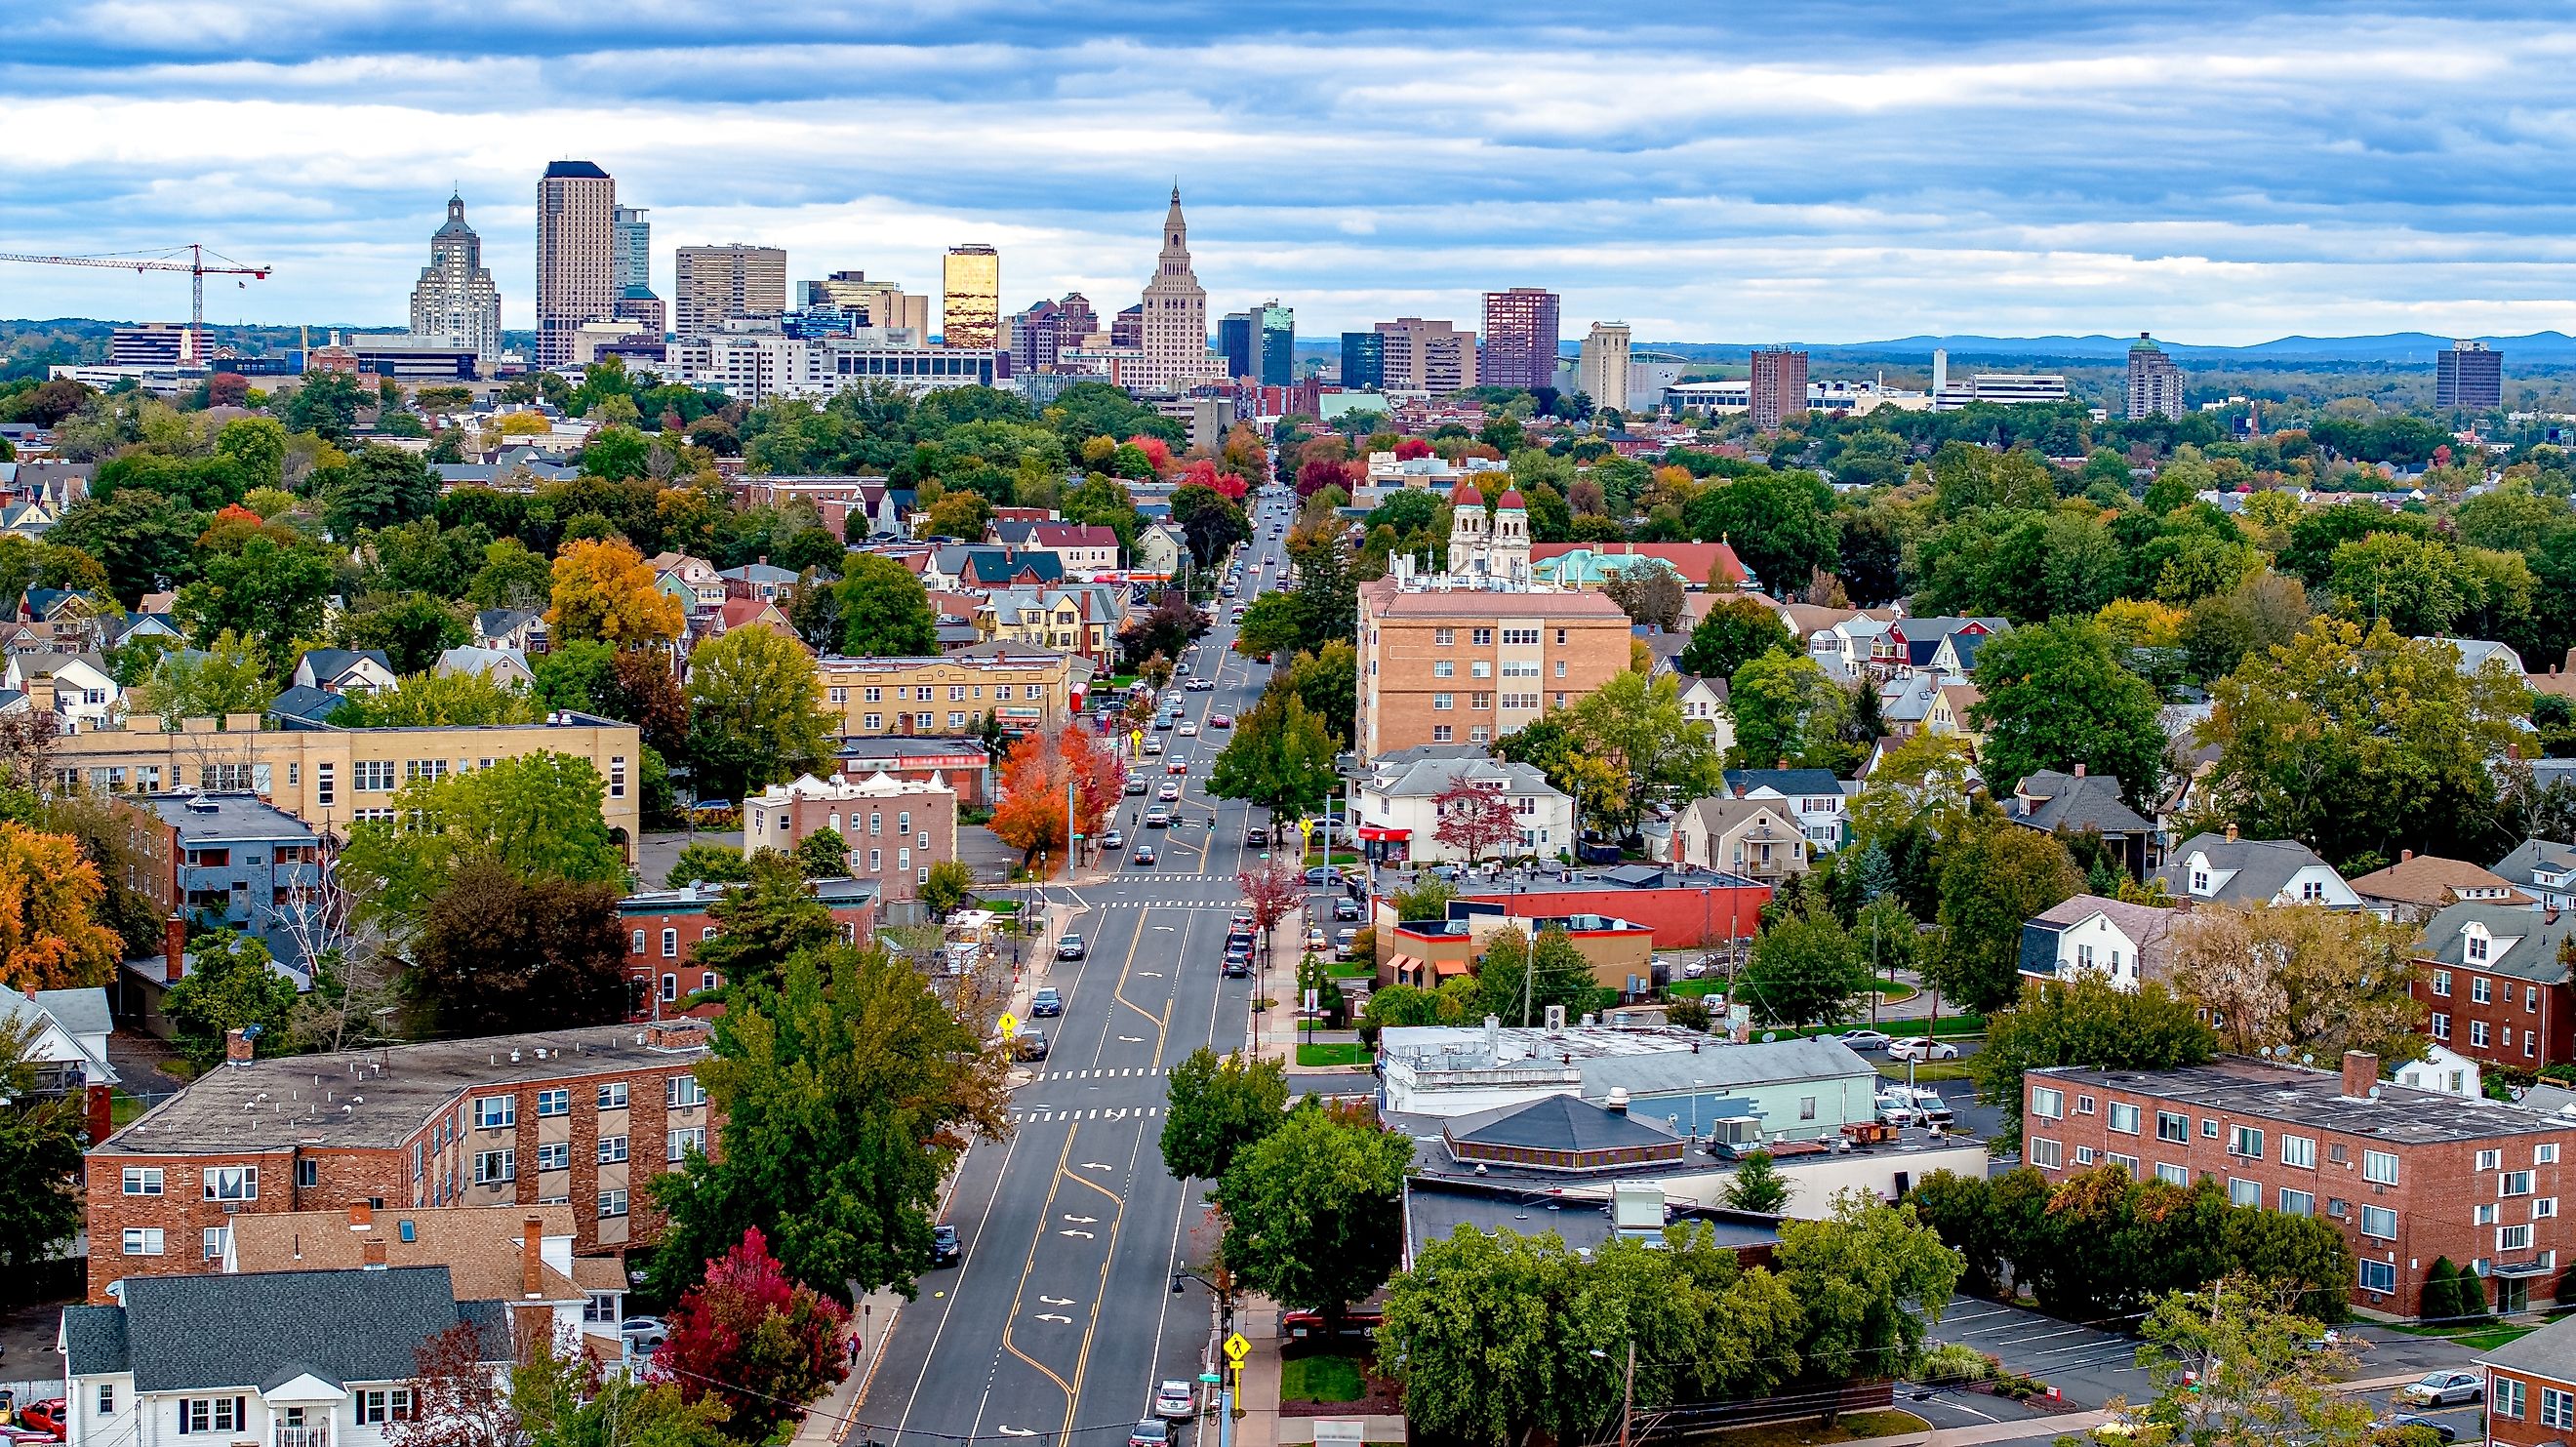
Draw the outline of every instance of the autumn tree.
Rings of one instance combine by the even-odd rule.
[[[1020,849],[1024,864],[1045,855],[1051,866],[1066,862],[1070,842],[1066,815],[1068,784],[1072,786],[1075,831],[1095,840],[1120,797],[1126,774],[1113,745],[1076,721],[1051,734],[1033,730],[1022,738],[1004,759],[1000,781],[1001,801],[989,826],[996,836]]]
[[[2366,911],[2336,911],[2313,905],[2277,905],[2245,909],[2215,906],[2196,909],[2176,921],[2169,933],[2170,966],[2176,991],[2213,1019],[2229,1053],[2249,1055],[2266,1048],[2331,1064],[2349,1050],[2369,1051],[2391,1066],[2423,1057],[2428,1042],[2418,1033],[2428,1012],[2410,991],[2421,933],[2414,924],[2382,919]]]
[[[1686,592],[1680,575],[1658,558],[1622,569],[1605,583],[1603,591],[1634,623],[1668,633],[1678,631],[1685,612]]]
[[[85,987],[106,983],[119,956],[117,936],[95,918],[107,894],[97,869],[82,856],[78,840],[68,835],[42,832],[10,820],[0,823],[0,985],[18,991]]]
[[[678,599],[660,591],[651,565],[633,545],[619,538],[568,541],[553,564],[551,605],[546,618],[555,640],[596,639],[623,648],[675,640],[686,624],[686,611]]]
[[[1237,882],[1248,910],[1255,916],[1256,939],[1266,954],[1275,927],[1299,907],[1304,896],[1301,861],[1291,858],[1284,849],[1275,849],[1255,867],[1238,873]]]
[[[704,1278],[682,1295],[670,1314],[667,1339],[655,1355],[656,1364],[676,1378],[684,1402],[712,1396],[724,1402],[728,1427],[742,1441],[763,1442],[848,1375],[848,1361],[841,1348],[849,1314],[842,1304],[790,1279],[769,1250],[764,1232],[753,1226],[721,1260],[707,1262]]]
[[[381,1430],[387,1447],[521,1447],[525,1440],[522,1421],[495,1365],[510,1362],[514,1351],[504,1332],[489,1338],[475,1321],[462,1320],[419,1343],[414,1350],[416,1373],[411,1380],[412,1411],[387,1421]]]
[[[1470,866],[1480,861],[1484,852],[1519,842],[1522,826],[1509,801],[1499,790],[1462,777],[1433,797],[1433,805],[1438,824],[1434,833],[1439,843],[1464,853]]]
[[[724,797],[739,799],[751,791],[793,778],[832,756],[838,721],[823,710],[823,691],[812,661],[798,642],[764,628],[740,628],[700,645],[691,656],[686,695],[690,711],[690,749],[706,786]]]

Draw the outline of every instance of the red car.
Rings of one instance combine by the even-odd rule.
[[[24,1426],[51,1433],[60,1439],[66,1435],[67,1400],[59,1397],[32,1403],[19,1412],[20,1423]]]
[[[1212,729],[1230,729],[1232,722],[1230,715],[1220,713],[1211,716],[1207,725]]]

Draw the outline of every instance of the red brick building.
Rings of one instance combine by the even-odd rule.
[[[2564,1251],[2576,1243],[2558,1202],[2576,1183],[2562,1163],[2576,1143],[2576,1122],[2504,1104],[2382,1083],[2376,1057],[2357,1052],[2345,1056],[2341,1073],[2234,1058],[2171,1071],[2033,1070],[2024,1079],[2024,1158],[2054,1181],[2106,1164],[2180,1184],[2220,1180],[2235,1203],[2323,1216],[2339,1224],[2360,1261],[2351,1296],[2357,1306],[2406,1318],[2418,1315],[2421,1285],[2438,1258],[2477,1272],[2498,1311],[2519,1312],[2554,1300]]]
[[[2512,1342],[2482,1354],[2476,1361],[2487,1373],[2485,1442],[2503,1447],[2538,1447],[2567,1441],[2576,1430],[2576,1318],[2563,1318]]]
[[[1590,915],[1617,917],[1649,927],[1657,949],[1692,949],[1751,937],[1757,932],[1760,912],[1772,895],[1771,886],[1738,875],[1658,865],[1625,865],[1574,871],[1565,883],[1547,879],[1498,886],[1469,878],[1458,883],[1461,899],[1497,905],[1510,915],[1535,919]]]
[[[128,1276],[199,1274],[219,1268],[232,1220],[241,1215],[322,1210],[572,1204],[576,1254],[613,1253],[654,1240],[661,1223],[644,1188],[647,1179],[675,1167],[688,1149],[713,1150],[718,1122],[694,1073],[707,1054],[704,1029],[690,1022],[642,1028],[615,1026],[258,1060],[236,1039],[233,1060],[205,1074],[87,1153],[88,1299],[105,1303],[110,1285]]]
[[[696,946],[720,930],[711,910],[723,897],[727,886],[709,882],[676,889],[638,893],[619,900],[619,915],[629,939],[626,973],[631,1017],[642,1022],[691,1013],[703,1017],[718,1013],[713,1006],[683,1011],[679,1004],[690,995],[726,984],[720,972],[698,968],[692,962]],[[872,881],[844,879],[810,882],[835,919],[846,942],[861,943],[873,937],[880,895]]]
[[[877,884],[884,901],[913,899],[933,864],[957,858],[958,795],[940,780],[900,779],[881,773],[860,780],[841,776],[827,781],[806,775],[743,800],[744,850],[746,857],[763,847],[790,853],[806,838],[827,828],[843,836],[850,875]]]
[[[2445,906],[2427,921],[2414,972],[2413,993],[2429,1010],[2424,1029],[2432,1038],[2473,1059],[2530,1070],[2576,1060],[2576,986],[2561,951],[2576,934],[2576,915],[2493,901],[2466,901]]]

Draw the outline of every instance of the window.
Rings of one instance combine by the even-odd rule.
[[[1433,742],[1451,742],[1453,735],[1453,728],[1449,725],[1444,724],[1433,726]]]
[[[1433,709],[1443,711],[1454,709],[1454,694],[1445,692],[1438,692],[1433,695]]]
[[[2502,1153],[2499,1148],[2477,1151],[2475,1168],[2479,1171],[2500,1170]]]
[[[2078,1095],[2077,1100],[2077,1109],[2076,1113],[2080,1116],[2089,1116],[2095,1114],[2095,1098],[2090,1095]]]
[[[625,1162],[628,1158],[628,1136],[622,1135],[601,1136],[597,1143],[597,1157],[600,1164],[612,1164]]]
[[[1446,679],[1455,677],[1455,662],[1450,660],[1439,660],[1433,664],[1433,677]]]
[[[2553,1218],[2556,1214],[2556,1198],[2536,1198],[2530,1203],[2530,1214],[2534,1220]]]
[[[646,932],[641,929],[637,929],[632,932],[631,943],[631,953],[640,956],[646,952]]]
[[[2284,1214],[2300,1216],[2314,1216],[2314,1197],[2312,1193],[2284,1188],[2279,1191],[2279,1210]]]
[[[1813,1121],[1816,1117],[1817,1097],[1800,1097],[1799,1112],[1799,1119],[1803,1121]]]
[[[2137,1175],[2140,1163],[2137,1157],[2114,1152],[2106,1152],[2104,1156],[2105,1163],[2117,1167],[2134,1179]]]
[[[2228,1193],[2231,1203],[2238,1206],[2257,1206],[2261,1205],[2262,1189],[2260,1182],[2230,1176],[2228,1180]]]
[[[2487,976],[2472,976],[2471,983],[2471,998],[2474,1003],[2484,1004],[2492,1002],[2491,981]]]
[[[178,1400],[178,1426],[180,1434],[227,1433],[246,1431],[245,1399],[237,1397],[182,1399]]]
[[[2187,1186],[2189,1182],[2188,1170],[2182,1165],[2171,1163],[2160,1163],[2155,1167],[2154,1174],[2156,1179],[2175,1186]]]
[[[1454,646],[1454,628],[1444,628],[1435,629],[1435,646]]]
[[[602,1190],[598,1195],[598,1217],[602,1219],[625,1217],[628,1213],[628,1193],[625,1189]]]
[[[2555,1142],[2536,1145],[2534,1149],[2534,1164],[2555,1164],[2559,1158],[2559,1146]]]
[[[569,1164],[569,1144],[564,1142],[541,1142],[537,1148],[537,1167],[541,1171],[568,1169]]]
[[[2490,1045],[2491,1033],[2489,1022],[2482,1020],[2472,1020],[2471,1025],[2471,1042],[2473,1046],[2482,1048]]]
[[[1492,674],[1492,665],[1488,662],[1479,660],[1471,662],[1471,676],[1478,679],[1490,678]]]
[[[2565,1429],[2576,1426],[2576,1393],[2544,1386],[2541,1391],[2540,1416],[2542,1426]]]
[[[661,976],[660,987],[660,998],[666,1002],[676,1001],[678,992],[677,983],[678,978],[675,973],[665,973]]]
[[[203,1196],[207,1201],[249,1201],[258,1199],[258,1168],[254,1166],[208,1167],[203,1176]]]
[[[2380,1293],[2392,1293],[2396,1290],[2395,1269],[2393,1263],[2366,1259],[2359,1262],[2359,1286],[2366,1291]]]
[[[96,1410],[99,1415],[109,1416],[114,1414],[116,1398],[114,1384],[102,1383],[97,1387],[96,1402]]]
[[[678,932],[676,928],[664,928],[661,932],[661,957],[666,958],[677,958]]]
[[[597,1088],[597,1108],[601,1110],[625,1109],[628,1105],[628,1084],[622,1081],[601,1083]]]
[[[2498,1196],[2506,1198],[2530,1195],[2533,1191],[2534,1174],[2529,1169],[2500,1173]]]
[[[391,1421],[411,1420],[412,1412],[412,1392],[406,1388],[370,1389],[356,1393],[358,1419],[361,1424],[375,1425]]]
[[[2089,1146],[2078,1146],[2076,1152],[2076,1164],[2080,1167],[2088,1167],[2094,1164],[2096,1154],[2094,1149]]]
[[[2437,970],[2432,973],[2431,988],[2433,995],[2447,998],[2451,993],[2451,973],[2446,970]]]
[[[670,1108],[688,1108],[704,1104],[706,1096],[702,1086],[694,1075],[679,1075],[666,1078],[666,1106]]]
[[[2193,894],[2207,894],[2210,889],[2209,877],[2205,870],[2195,868],[2191,871],[2189,888]]]
[[[2062,1165],[2062,1147],[2058,1141],[2030,1136],[2026,1141],[2027,1152],[2030,1163],[2041,1168],[2055,1169]]]
[[[2397,1234],[2397,1214],[2393,1209],[2364,1204],[2360,1212],[2360,1229],[2363,1235],[2393,1241]]]
[[[2316,1141],[2312,1138],[2284,1134],[2281,1138],[2281,1162],[2288,1166],[2312,1169],[2316,1166]]]
[[[514,1126],[516,1118],[516,1099],[510,1096],[478,1097],[474,1102],[474,1120],[476,1129],[500,1129]]]
[[[619,1321],[619,1299],[616,1293],[606,1292],[592,1292],[586,1294],[583,1320],[587,1323],[613,1323]]]
[[[704,1153],[705,1128],[701,1126],[671,1130],[666,1133],[666,1162],[680,1162],[690,1152]]]
[[[2059,1089],[2034,1087],[2030,1093],[2030,1114],[2035,1117],[2054,1120],[2063,1118],[2063,1094]]]
[[[161,1228],[128,1227],[122,1231],[122,1254],[129,1256],[159,1256],[164,1254],[164,1234]]]
[[[1472,630],[1471,644],[1475,646],[1489,646],[1493,643],[1494,629],[1487,627],[1479,627]]]
[[[2482,1227],[2496,1225],[2499,1220],[2500,1207],[2494,1203],[2480,1203],[2473,1208],[2473,1224]]]
[[[1506,628],[1502,630],[1501,640],[1504,645],[1537,646],[1540,642],[1540,631],[1535,628]]]
[[[1489,692],[1473,692],[1471,696],[1470,708],[1475,710],[1490,711],[1492,707],[1493,694]]]
[[[2114,1101],[2109,1103],[2107,1113],[2107,1127],[2110,1131],[2134,1135],[2139,1133],[2141,1111],[2135,1104]]]
[[[2497,1252],[2520,1251],[2530,1249],[2533,1227],[2526,1223],[2499,1226],[2496,1232]]]
[[[565,1116],[569,1114],[569,1088],[559,1088],[540,1089],[536,1097],[536,1114],[540,1117]]]
[[[626,781],[627,769],[625,756],[611,756],[608,785],[608,797],[613,798],[624,798],[626,791]]]
[[[224,1256],[228,1242],[228,1226],[209,1226],[202,1229],[201,1243],[203,1258],[209,1261],[219,1261]]]
[[[161,1196],[164,1192],[164,1168],[125,1167],[123,1171],[123,1194],[130,1196]]]
[[[2451,1021],[2447,1012],[2434,1012],[2430,1017],[2430,1032],[2434,1039],[2447,1042],[2451,1036]]]
[[[2365,1149],[2363,1153],[2363,1178],[2374,1184],[2397,1185],[2399,1177],[2399,1158],[2393,1153]]]
[[[318,1187],[318,1161],[310,1158],[298,1159],[295,1165],[295,1186],[301,1189],[313,1189]]]
[[[395,786],[394,763],[390,760],[358,760],[353,762],[353,789],[358,792],[391,792]]]
[[[2233,1130],[2230,1140],[2229,1153],[2259,1160],[2265,1156],[2264,1132],[2259,1129],[2238,1124]]]
[[[883,730],[883,714],[875,712],[868,712],[863,717],[863,726],[865,730],[873,732]]]
[[[474,1178],[477,1185],[505,1183],[515,1180],[515,1152],[509,1149],[479,1151],[475,1157]]]
[[[2490,1415],[2515,1420],[2523,1419],[2526,1403],[2525,1384],[2518,1380],[2497,1377],[2492,1380],[2493,1392]]]

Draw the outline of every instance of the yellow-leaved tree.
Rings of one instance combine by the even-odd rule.
[[[106,893],[97,869],[82,857],[78,841],[71,836],[38,831],[14,822],[0,823],[0,984],[14,990],[74,988],[106,984],[119,953],[119,939],[95,917]]]
[[[620,647],[634,647],[676,639],[685,623],[685,611],[679,599],[659,591],[652,568],[630,543],[614,538],[567,541],[553,564],[552,605],[546,618],[557,642],[591,638]]]

